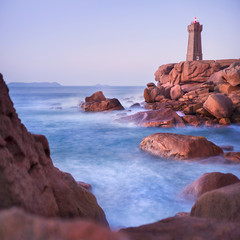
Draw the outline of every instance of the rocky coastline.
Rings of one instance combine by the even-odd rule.
[[[96,239],[103,240],[180,239],[240,239],[240,214],[240,180],[232,174],[226,174],[215,172],[204,174],[184,189],[182,193],[185,198],[189,197],[196,200],[190,212],[177,215],[151,224],[136,227],[121,229],[118,233],[110,230],[104,213],[93,194],[88,190],[91,186],[81,182],[76,182],[70,174],[62,172],[53,165],[47,138],[42,135],[31,134],[21,122],[14,108],[8,93],[8,89],[1,74],[0,77],[0,200],[0,239],[61,239],[66,240],[83,239],[92,240]],[[155,80],[159,83],[149,83],[144,91],[145,107],[149,111],[144,111],[125,117],[121,117],[120,121],[130,122],[145,127],[182,127],[189,125],[196,127],[201,126],[214,127],[240,123],[240,59],[220,61],[194,61],[160,66],[155,75]],[[231,151],[224,153],[223,149],[203,137],[199,137],[168,133],[157,133],[145,137],[139,146],[142,150],[157,156],[179,160],[190,160],[194,161],[219,156],[227,163],[240,163],[240,153]],[[108,111],[124,109],[118,99],[107,99],[102,92],[98,92],[85,99],[81,105],[82,111]],[[184,112],[183,116],[178,116],[177,111]]]

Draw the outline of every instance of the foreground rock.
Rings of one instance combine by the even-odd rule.
[[[183,195],[193,198],[197,198],[199,197],[206,192],[220,188],[229,185],[234,184],[240,181],[235,175],[228,173],[226,174],[218,172],[213,172],[209,173],[206,173],[202,175],[196,180],[192,183],[187,186],[183,191]]]
[[[82,240],[80,239],[89,240],[127,240],[127,238],[118,233],[114,233],[109,231],[108,229],[89,221],[79,220],[71,220],[49,219],[44,218],[25,213],[24,211],[17,208],[13,208],[9,210],[0,211],[0,239],[5,240]]]
[[[192,208],[190,215],[195,217],[214,218],[220,220],[234,221],[239,222],[240,220],[240,183],[236,183],[228,186],[211,191],[204,194],[199,198]]]
[[[34,135],[29,133],[18,117],[8,94],[8,89],[0,74],[0,177],[0,209],[9,208],[13,206],[18,206],[24,209],[28,212],[44,216],[51,217],[59,216],[62,217],[79,217],[91,219],[106,225],[107,223],[104,212],[97,203],[95,196],[76,182],[70,174],[61,172],[54,167],[50,155],[50,151],[47,139],[42,135]]]
[[[146,151],[154,155],[167,158],[182,159],[196,159],[205,158],[222,154],[223,152],[221,148],[217,146],[213,143],[209,141],[204,137],[185,135],[169,133],[156,133],[151,135],[144,138],[140,144],[140,148],[144,151]]]
[[[108,111],[118,110],[122,110],[124,109],[119,100],[115,98],[111,99],[109,99],[105,98],[105,97],[101,91],[99,91],[90,96],[85,98],[85,102],[81,104],[81,107],[83,111],[93,112]]]
[[[126,117],[122,117],[122,118],[118,120],[121,121],[131,122],[135,124],[147,127],[174,127],[176,126],[181,127],[186,126],[181,118],[177,113],[170,109],[164,108],[162,108],[162,109],[150,111],[140,112],[137,113]]]
[[[228,239],[235,240],[239,240],[240,234],[240,223],[221,222],[211,219],[207,219],[192,217],[171,217],[158,222],[138,227],[134,227],[130,228],[122,229],[121,232],[128,234],[132,240],[149,240],[147,239],[156,240],[203,240],[207,239],[216,240],[224,240]]]

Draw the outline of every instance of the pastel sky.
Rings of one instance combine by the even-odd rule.
[[[4,76],[5,82],[23,82],[56,81],[64,85],[91,85],[98,84],[121,85],[143,85],[154,80],[154,73],[160,65],[172,62],[184,61],[186,57],[187,42],[188,36],[187,27],[196,16],[203,26],[202,39],[203,59],[240,58],[240,13],[240,0],[194,0],[190,1],[164,0],[0,0],[0,30],[1,34],[0,49],[0,71]]]

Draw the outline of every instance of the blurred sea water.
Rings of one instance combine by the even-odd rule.
[[[183,211],[189,212],[194,202],[185,199],[180,196],[182,189],[205,172],[217,171],[227,173],[233,173],[240,178],[240,169],[239,165],[179,161],[154,157],[141,151],[138,146],[144,137],[157,132],[167,132],[203,136],[218,145],[234,145],[234,151],[240,151],[240,126],[232,126],[224,128],[195,128],[191,127],[163,129],[159,128],[144,128],[128,124],[122,124],[116,121],[119,111],[107,113],[88,113],[82,112],[78,105],[86,97],[101,89],[107,98],[117,97],[126,109],[128,115],[144,109],[135,109],[130,112],[128,107],[135,103],[144,101],[143,96],[144,87],[128,87],[87,86],[81,87],[57,87],[47,88],[41,87],[37,88],[31,87],[10,87],[10,94],[18,115],[29,131],[33,133],[44,134],[48,139],[51,151],[51,157],[55,166],[63,171],[70,172],[76,180],[92,184],[92,190],[105,213],[110,225],[115,230],[123,227],[136,226],[153,222],[173,215]]]

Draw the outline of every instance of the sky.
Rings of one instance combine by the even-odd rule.
[[[143,86],[150,82],[154,82],[154,74],[158,67],[163,64],[185,61],[186,57],[188,35],[187,26],[197,17],[198,21],[203,25],[202,42],[203,59],[219,59],[240,58],[240,16],[239,12],[240,6],[240,0],[151,0],[0,0],[0,30],[1,34],[0,47],[0,71],[3,75],[6,82],[57,82],[64,85],[93,85],[97,84],[112,85],[134,85]]]

